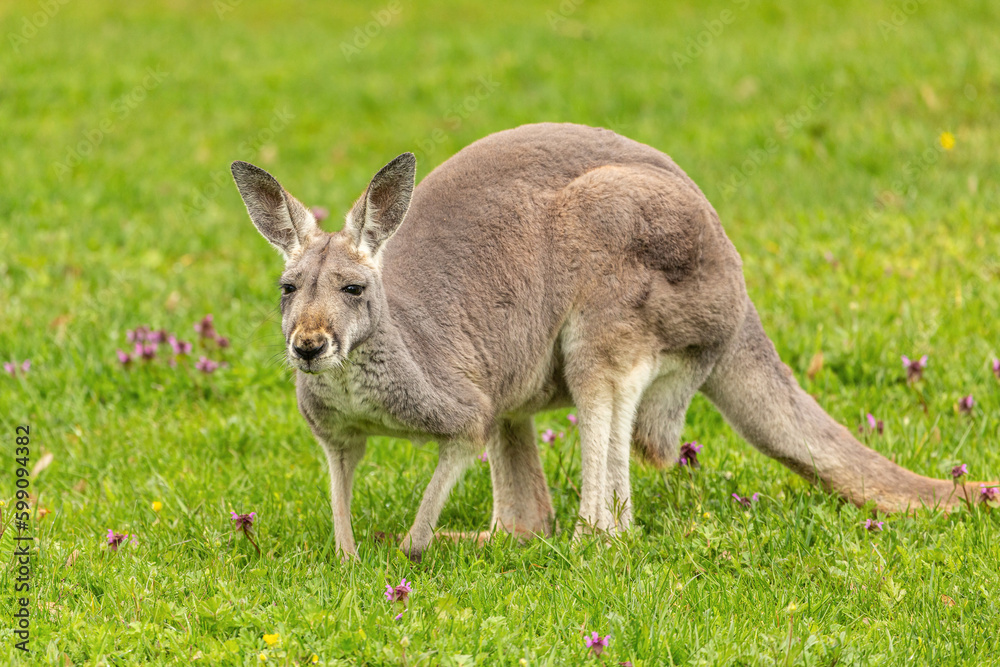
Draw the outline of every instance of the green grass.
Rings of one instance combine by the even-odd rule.
[[[784,360],[831,414],[853,429],[870,410],[887,424],[870,445],[920,473],[939,476],[964,461],[975,479],[1000,477],[1000,386],[987,364],[1000,350],[996,314],[1000,293],[999,51],[994,47],[1000,7],[996,2],[812,4],[737,0],[668,8],[643,2],[357,4],[172,0],[57,4],[17,0],[0,6],[0,295],[0,357],[33,360],[28,376],[0,376],[2,558],[14,552],[14,427],[30,424],[33,466],[48,451],[54,460],[30,482],[45,517],[32,516],[31,657],[12,648],[14,563],[0,573],[0,662],[19,664],[260,664],[297,664],[316,653],[321,664],[578,664],[586,659],[581,630],[612,634],[606,664],[810,665],[991,664],[1000,652],[1000,512],[889,518],[884,533],[867,535],[859,526],[869,514],[818,491],[740,441],[704,399],[694,401],[684,437],[705,443],[699,472],[632,467],[638,528],[607,546],[568,540],[578,502],[579,446],[562,413],[539,416],[537,427],[567,430],[566,439],[542,449],[561,531],[551,540],[518,545],[435,545],[417,565],[375,538],[376,531],[405,532],[436,459],[434,449],[376,437],[358,473],[353,515],[362,561],[342,566],[334,553],[322,455],[296,410],[290,377],[275,360],[281,341],[275,312],[279,259],[252,227],[227,173],[230,160],[247,159],[271,169],[301,200],[331,208],[337,221],[377,168],[401,151],[417,149],[421,177],[465,144],[494,131],[534,121],[559,120],[606,126],[668,152],[703,187],[743,257],[748,288]],[[192,323],[208,312],[233,344],[212,376],[161,361],[124,370],[114,358],[127,330],[146,323],[193,338]],[[487,464],[478,464],[456,488],[440,526],[464,531],[485,528],[491,506]],[[229,511],[257,511],[261,556],[230,526]],[[408,610],[398,622],[381,591],[404,576],[415,586]],[[343,48],[380,8],[392,17],[349,61]],[[919,392],[904,383],[899,355],[931,355]],[[111,552],[101,545],[109,528],[138,535],[138,545]],[[729,497],[735,491],[764,498],[745,513]],[[957,414],[956,401],[970,392],[978,402],[973,416]],[[826,362],[812,381],[804,373],[819,350]],[[944,131],[955,134],[953,150],[938,149]]]

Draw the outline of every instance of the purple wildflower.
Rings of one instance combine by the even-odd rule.
[[[169,335],[167,331],[160,329],[162,330],[157,330],[151,331],[147,334],[146,339],[149,342],[157,345],[166,342]]]
[[[398,586],[386,585],[385,596],[389,602],[406,602],[412,590],[411,586],[404,577]]]
[[[867,413],[866,416],[867,426],[864,422],[858,426],[858,430],[859,434],[863,434],[867,432],[875,432],[881,435],[884,431],[884,422],[875,418],[871,413]]]
[[[1000,359],[994,357],[991,367],[994,374],[1000,380]]]
[[[134,354],[136,358],[140,358],[146,361],[156,358],[157,348],[156,344],[139,342],[135,344]]]
[[[875,431],[880,435],[884,433],[884,422],[881,420],[877,420],[871,413],[867,413],[867,420],[870,428]]]
[[[488,453],[484,450],[477,458],[482,462],[487,462],[488,460]]]
[[[968,473],[967,464],[961,464],[952,468],[951,473],[954,480],[957,480]]]
[[[235,530],[244,530],[252,527],[256,517],[256,513],[252,512],[248,514],[239,514],[234,511],[231,511],[231,519],[235,524]]]
[[[202,356],[195,365],[196,369],[206,374],[210,374],[219,368],[219,363]]]
[[[924,370],[927,366],[928,356],[924,355],[918,360],[910,360],[905,354],[901,358],[904,367],[907,373],[907,382],[915,382],[922,379]]]
[[[697,454],[702,450],[703,446],[698,444],[696,440],[691,442],[684,443],[680,450],[680,456],[677,463],[682,466],[689,465],[693,468],[698,468],[700,465],[697,459]]]
[[[968,395],[961,398],[958,404],[959,410],[962,413],[971,413],[973,408],[975,404],[975,401],[972,395]]]
[[[868,518],[864,524],[865,529],[870,532],[878,532],[883,530],[884,522],[880,521],[874,521]]]
[[[1000,502],[1000,487],[988,487],[984,484],[981,484],[981,500],[984,502]]]
[[[117,349],[117,355],[118,361],[123,365],[127,365],[131,363],[132,357],[127,353],[120,349]]]
[[[567,420],[574,426],[578,424],[578,420],[576,415],[571,413],[567,415]],[[1000,377],[1000,371],[998,371],[998,377]]]
[[[755,492],[751,497],[740,497],[737,493],[733,493],[732,496],[735,500],[737,502],[745,508],[751,507],[753,503],[757,502],[760,494]]]
[[[256,517],[256,513],[252,512],[248,514],[239,514],[231,510],[231,519],[235,525],[235,530],[242,532],[255,548],[260,557],[261,551],[251,534],[251,530]]]
[[[185,355],[190,353],[193,347],[192,343],[181,340],[172,335],[167,338],[167,341],[176,355]]]
[[[137,542],[135,535],[131,535],[124,533],[118,533],[108,528],[107,541],[110,550],[117,551],[119,546],[123,544],[131,538],[131,542],[134,546]]]
[[[2,365],[5,371],[12,376],[16,376],[19,370],[22,374],[27,374],[31,367],[31,363],[30,360],[24,360],[19,366],[16,361],[6,362]]]
[[[321,222],[329,216],[329,212],[326,208],[319,206],[314,206],[309,209],[317,222]]]
[[[541,436],[542,441],[548,444],[552,444],[556,441],[556,436],[555,432],[551,429],[547,429]]]
[[[589,636],[585,638],[585,643],[594,655],[599,657],[605,649],[609,645],[610,635],[606,635],[602,639],[596,631]]]
[[[211,339],[216,338],[217,334],[214,327],[213,320],[213,315],[207,313],[202,320],[194,324],[194,330],[199,333],[200,337],[204,339]]]
[[[222,348],[226,348],[230,347],[230,340],[226,337],[220,335],[215,338],[218,347]]]
[[[136,327],[136,329],[127,331],[126,337],[129,343],[141,343],[147,341],[150,333],[150,328],[144,325]]]
[[[395,622],[396,621],[399,621],[403,616],[406,611],[406,609],[404,609],[404,610],[394,617]]]

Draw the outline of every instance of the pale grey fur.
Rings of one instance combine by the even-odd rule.
[[[724,233],[716,213],[695,184],[663,153],[605,130],[565,124],[537,124],[497,133],[470,145],[432,172],[414,189],[415,159],[404,153],[381,169],[348,215],[344,232],[322,233],[309,211],[263,170],[237,161],[232,170],[254,225],[287,259],[282,281],[298,289],[282,298],[282,324],[290,361],[296,367],[299,408],[329,457],[336,544],[346,556],[357,553],[350,523],[351,480],[368,435],[382,434],[439,443],[439,462],[403,546],[414,557],[427,547],[450,489],[478,451],[488,450],[494,493],[493,528],[525,536],[551,533],[554,513],[534,437],[533,413],[575,403],[579,412],[583,463],[579,530],[625,530],[632,518],[628,455],[630,442],[651,462],[673,464],[688,404],[700,388],[754,446],[793,469],[860,504],[870,499],[887,512],[925,503],[952,507],[978,486],[924,478],[901,468],[857,442],[807,395],[780,361],[746,293],[739,255]]]

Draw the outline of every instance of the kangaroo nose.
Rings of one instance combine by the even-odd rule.
[[[327,349],[328,345],[327,341],[325,337],[304,337],[297,340],[293,345],[293,352],[300,358],[307,361],[319,356]]]

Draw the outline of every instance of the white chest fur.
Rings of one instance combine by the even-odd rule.
[[[376,394],[362,375],[363,371],[353,364],[346,364],[340,368],[314,375],[299,373],[297,381],[304,384],[314,400],[324,406],[325,426],[330,429],[369,435],[384,435],[418,441],[424,440],[422,435],[400,421],[387,410],[382,397]]]

